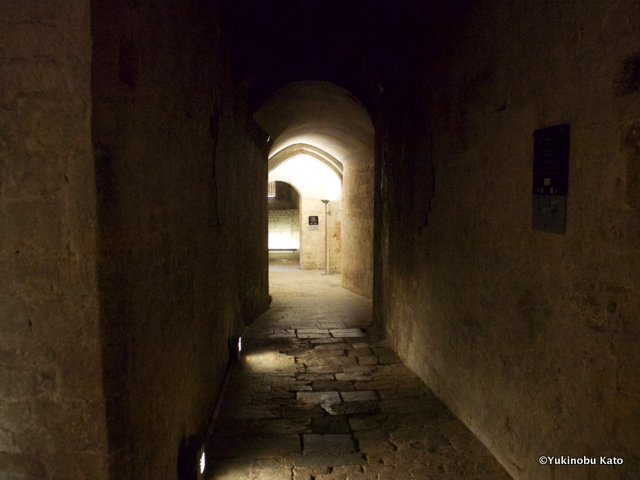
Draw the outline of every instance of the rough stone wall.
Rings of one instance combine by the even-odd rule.
[[[107,437],[102,387],[98,297],[96,280],[95,193],[90,135],[91,100],[90,95],[90,15],[87,3],[64,1],[38,2],[9,1],[0,3],[0,268],[2,272],[0,279],[0,477],[10,479],[107,479]]]
[[[175,478],[180,441],[203,431],[211,414],[228,357],[228,340],[268,306],[266,193],[267,187],[266,138],[247,121],[247,114],[235,100],[216,20],[215,1],[120,2],[92,1],[93,64],[92,69],[93,116],[92,123],[98,190],[101,314],[112,479],[137,479]]]
[[[371,299],[373,286],[373,234],[374,214],[373,209],[374,163],[373,152],[366,150],[361,152],[354,152],[345,160],[343,205],[344,209],[343,222],[344,234],[342,238],[344,252],[342,268],[342,287]]]
[[[309,198],[302,195],[300,203],[301,215],[300,261],[301,268],[310,270],[321,269],[325,269],[325,213],[323,203],[317,198]],[[317,229],[311,231],[309,224],[309,216],[317,216],[319,223]]]
[[[385,179],[381,191],[382,232],[379,238],[384,284],[382,306],[389,336],[400,354],[489,447],[516,479],[632,479],[640,470],[640,355],[640,211],[638,207],[638,124],[640,120],[640,5],[636,2],[520,1],[470,2],[435,22],[434,36],[411,52],[425,62],[425,80],[412,98],[423,110],[412,118],[418,136],[407,140],[400,115],[389,114],[382,132],[390,142],[379,149]],[[535,129],[563,123],[571,124],[567,233],[563,236],[531,230],[533,135]],[[597,458],[604,456],[623,458],[623,466],[540,466],[540,455]],[[430,189],[429,182],[434,181],[433,199],[419,192]]]
[[[335,200],[328,204],[326,217],[323,203],[316,198],[310,198],[302,197],[301,204],[302,228],[300,242],[300,264],[302,269],[326,269],[326,261],[325,225],[326,223],[326,233],[330,248],[329,260],[331,273],[339,273],[342,260],[341,249],[341,240],[336,234],[341,222],[341,201]],[[310,230],[309,225],[309,216],[318,216],[319,224],[317,230]]]
[[[342,254],[342,224],[344,220],[343,214],[342,201],[340,200],[334,200],[328,204],[328,209],[327,213],[328,221],[328,228],[327,233],[329,240],[329,252],[330,274],[339,274],[342,270],[343,255]]]

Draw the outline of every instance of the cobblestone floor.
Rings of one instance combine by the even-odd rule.
[[[331,480],[346,479],[505,480],[510,478],[486,449],[425,385],[383,344],[372,343],[363,330],[371,320],[371,301],[340,288],[340,276],[326,276],[317,271],[305,271],[284,267],[271,267],[270,279],[273,302],[270,309],[254,323],[244,337],[241,362],[234,369],[217,422],[215,436],[208,448],[208,479],[276,479]]]

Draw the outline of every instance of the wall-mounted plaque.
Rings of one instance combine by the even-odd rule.
[[[534,134],[533,190],[532,209],[532,228],[536,230],[564,234],[566,230],[566,198],[568,191],[569,143],[570,126],[567,124],[536,130]]]
[[[309,230],[318,230],[319,228],[319,217],[317,216],[309,216]]]
[[[534,160],[533,183],[533,194],[546,195],[566,195],[568,187],[569,141],[570,126],[567,124],[536,130],[534,134]]]

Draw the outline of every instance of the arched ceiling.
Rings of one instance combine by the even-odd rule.
[[[268,171],[270,172],[286,161],[298,155],[304,155],[315,159],[325,165],[339,177],[341,182],[343,179],[343,164],[325,151],[307,144],[295,144],[278,151],[269,157],[268,166]]]
[[[273,142],[269,156],[273,157],[282,151],[296,145],[308,145],[326,153],[342,164],[347,164],[355,158],[373,154],[374,140],[374,127],[364,106],[346,90],[331,83],[322,81],[301,81],[284,86],[271,95],[259,108],[254,116],[259,125],[271,136]]]
[[[373,127],[369,115],[379,118],[381,97],[390,79],[396,77],[397,63],[414,65],[404,56],[397,58],[397,52],[405,52],[410,58],[411,47],[407,44],[407,28],[424,28],[415,21],[422,0],[351,0],[347,1],[325,0],[273,0],[258,2],[254,0],[222,0],[222,36],[228,46],[238,97],[244,100],[260,125],[274,140],[270,156],[294,145],[310,146],[322,151],[348,167],[350,160],[368,155],[373,158]]]

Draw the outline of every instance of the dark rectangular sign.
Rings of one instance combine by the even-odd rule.
[[[309,216],[309,225],[318,225],[319,223],[319,217],[317,216]]]
[[[568,185],[569,145],[569,137],[570,129],[568,124],[564,124],[537,130],[534,133],[533,191],[534,195],[567,195]]]

